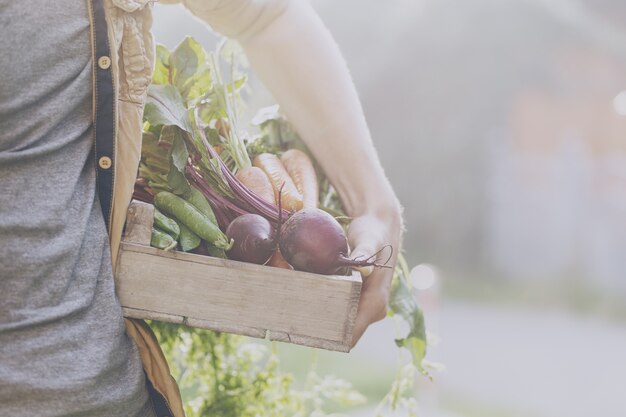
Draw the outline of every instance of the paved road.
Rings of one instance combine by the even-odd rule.
[[[559,311],[533,311],[528,309],[498,308],[456,301],[444,303],[441,308],[440,331],[442,341],[439,351],[449,370],[441,379],[441,390],[447,396],[456,396],[474,403],[483,403],[502,408],[528,411],[525,415],[547,417],[626,417],[626,325],[608,323],[595,318],[577,316]]]
[[[451,408],[464,417],[591,417],[626,417],[626,324],[610,323],[597,318],[580,316],[560,311],[538,311],[520,307],[489,306],[467,301],[444,300],[439,307],[439,312],[426,313],[432,327],[436,327],[441,340],[439,346],[431,350],[432,358],[444,362],[447,369],[436,377],[436,387],[428,386],[423,387],[427,397],[423,400],[432,409],[423,415],[433,417],[436,409],[443,411]],[[355,354],[376,357],[378,361],[389,361],[389,366],[395,366],[394,347],[386,343],[394,332],[388,322],[372,328]],[[365,417],[370,410],[362,410],[353,417]]]

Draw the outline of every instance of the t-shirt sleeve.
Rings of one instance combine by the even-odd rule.
[[[196,16],[207,23],[212,29],[226,36],[233,38],[246,38],[260,32],[284,12],[290,0],[182,0],[181,2]]]

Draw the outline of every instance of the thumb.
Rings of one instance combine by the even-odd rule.
[[[350,255],[351,258],[357,260],[364,260],[372,256],[376,251],[375,246],[377,242],[366,241],[358,244],[352,251]],[[359,271],[363,277],[367,277],[373,272],[374,268],[373,266],[364,266],[362,267],[355,267],[355,269]]]
[[[370,216],[362,216],[353,220],[348,230],[348,237],[350,245],[353,249],[350,255],[351,259],[362,260],[370,258],[381,248],[381,238],[385,233],[385,225],[377,218]],[[373,266],[355,268],[360,272],[364,278],[372,274],[374,270]]]

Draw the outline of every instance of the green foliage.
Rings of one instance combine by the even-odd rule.
[[[170,54],[168,49],[164,45],[158,44],[156,48],[155,71],[154,69],[152,80],[154,84],[165,84],[169,83],[170,74],[170,70],[169,58]]]
[[[423,314],[417,303],[414,291],[408,278],[410,272],[407,263],[403,256],[400,255],[392,283],[389,303],[390,315],[399,315],[409,326],[409,334],[402,338],[396,339],[396,344],[400,347],[406,348],[410,353],[412,357],[412,362],[415,367],[426,376],[430,376],[423,366],[422,363],[426,353],[426,347],[427,343],[425,326]]]
[[[177,88],[171,85],[153,85],[148,88],[148,94],[144,110],[144,120],[153,126],[164,125],[174,125],[190,133],[192,130],[184,100]]]
[[[170,169],[168,175],[168,185],[172,192],[179,195],[187,194],[191,192],[191,187],[185,175],[185,169],[189,155],[188,151],[183,138],[180,134],[176,134],[173,139],[168,156],[170,164]]]
[[[310,371],[303,389],[296,389],[293,375],[281,370],[274,343],[269,351],[266,345],[252,341],[244,337],[158,322],[154,322],[150,325],[155,331],[181,389],[185,404],[185,411],[189,417],[256,417],[261,416],[284,417],[317,417],[332,416],[325,410],[329,406],[352,406],[364,403],[366,399],[352,388],[349,383],[331,376],[319,376],[313,367]]]
[[[261,133],[257,140],[267,147],[284,151],[295,148],[301,150],[310,155],[310,152],[293,127],[287,120],[285,116],[281,113],[278,105],[273,105],[259,110],[252,120],[252,124],[259,127]]]
[[[417,402],[415,398],[415,392],[416,368],[411,364],[400,367],[389,391],[378,405],[375,413],[376,417],[382,417],[386,416],[388,412],[395,412],[401,409],[405,412],[404,416],[409,417],[417,417]]]

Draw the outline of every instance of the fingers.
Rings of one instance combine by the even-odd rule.
[[[351,247],[353,247],[350,257],[354,259],[366,259],[371,257],[385,245],[383,241],[386,236],[385,229],[378,219],[366,217],[354,219],[348,231],[348,237]],[[364,266],[364,267],[355,268],[360,272],[362,276],[367,277],[371,275],[374,270],[374,266]]]
[[[353,330],[352,347],[354,347],[369,325],[385,318],[387,313],[388,288],[387,283],[389,277],[387,277],[387,271],[378,270],[373,274],[364,282],[361,293],[355,325]]]
[[[393,218],[383,219],[375,215],[365,215],[354,219],[350,225],[348,232],[349,243],[353,249],[350,258],[363,260],[373,256],[384,247],[389,245],[392,252],[381,252],[377,261],[383,263],[390,257],[387,264],[390,268],[364,267],[358,268],[364,278],[361,293],[357,315],[353,331],[352,346],[357,343],[369,325],[386,317],[389,288],[399,248],[401,228],[401,218]]]
[[[367,242],[356,247],[351,253],[350,258],[359,260],[366,259],[372,255],[375,251],[370,243]],[[355,269],[359,271],[363,277],[367,277],[371,275],[374,270],[374,266],[371,265],[369,266],[356,267]]]
[[[357,315],[353,331],[351,344],[351,348],[354,348],[357,343],[360,339],[369,325],[366,319],[362,315]]]
[[[370,304],[365,305],[362,303],[359,304],[359,311],[356,318],[352,336],[352,340],[351,347],[354,347],[360,339],[369,325],[385,318],[386,316],[386,302],[382,302],[382,307],[375,308]],[[367,307],[367,311],[361,307]]]

